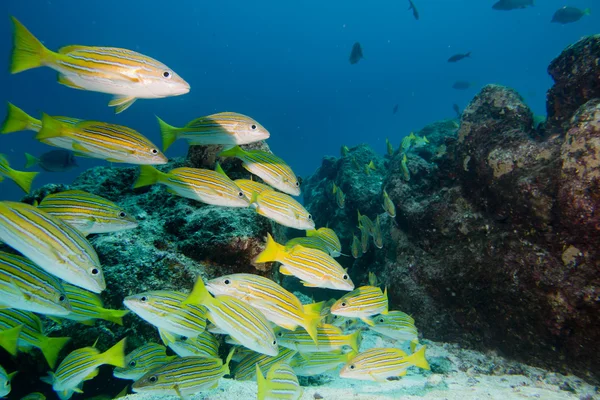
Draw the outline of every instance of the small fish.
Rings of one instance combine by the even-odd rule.
[[[361,226],[363,227],[360,227],[361,236],[360,240],[361,248],[363,254],[367,253],[369,248],[369,239],[370,235],[368,230],[365,226]]]
[[[405,153],[401,162],[401,172],[402,170],[404,180],[408,182],[409,180],[410,182],[410,172],[407,165],[407,157]]]
[[[120,207],[116,204],[102,197],[80,190],[70,190],[57,193],[51,194],[43,198],[38,208],[53,216],[58,218],[79,231],[85,236],[91,234],[106,233],[132,229],[138,227],[138,222]]]
[[[386,138],[386,143],[387,153],[390,157],[393,156],[394,152],[394,150],[393,146],[390,142],[388,138]]]
[[[456,114],[458,119],[460,119],[462,116],[462,114],[459,107],[455,102],[453,105],[453,109]]]
[[[37,157],[34,156],[25,152],[26,162],[25,168],[30,168],[37,165],[47,172],[65,172],[78,167],[74,153],[69,150],[59,149],[61,150],[54,150],[46,152]]]
[[[278,354],[278,344],[273,329],[263,314],[242,300],[226,295],[214,297],[211,296],[200,276],[196,281],[192,292],[184,303],[201,304],[208,310],[208,317],[212,323],[227,333],[244,346],[259,353],[274,356]]]
[[[101,293],[106,287],[99,259],[93,247],[82,234],[59,219],[39,209],[28,204],[4,201],[0,203],[0,240],[4,242],[19,252],[46,271],[67,282],[97,293]]]
[[[274,188],[290,195],[296,196],[300,195],[300,183],[291,168],[283,160],[272,153],[260,150],[245,150],[238,146],[234,146],[233,148],[222,151],[217,155],[220,157],[234,157],[240,159],[244,168],[253,174],[258,176],[266,183]]]
[[[370,326],[375,324],[368,318],[375,315],[388,313],[388,303],[387,290],[383,293],[378,287],[370,286],[362,286],[345,295],[334,303],[331,308],[331,314],[352,318],[358,318]]]
[[[416,19],[414,20],[419,20],[419,13],[412,0],[409,0],[409,6],[408,10],[412,10],[413,12],[413,17]]]
[[[461,54],[461,53],[453,55],[447,61],[450,63],[455,63],[462,60],[466,58],[469,58],[471,54],[471,52],[466,52],[468,53]]]
[[[209,281],[206,285],[207,290],[215,296],[227,295],[242,300],[258,310],[270,321],[288,330],[294,330],[301,325],[316,341],[316,329],[321,320],[320,312],[320,304],[303,306],[296,296],[268,278],[253,274],[238,273],[224,276]]]
[[[18,171],[11,168],[8,160],[4,154],[0,154],[0,183],[5,177],[12,180],[26,193],[30,192],[32,183],[38,172],[30,172]]]
[[[394,204],[387,193],[385,189],[383,191],[383,208],[390,217],[395,218],[396,216],[396,209]]]
[[[124,367],[125,363],[125,356],[124,352],[126,339],[123,339],[102,354],[96,347],[86,347],[75,350],[68,354],[59,365],[55,372],[49,372],[48,376],[41,379],[44,382],[52,385],[54,391],[62,398],[66,394],[81,391],[80,385],[85,381],[92,379],[99,373],[98,368],[102,365],[111,365],[119,367]]]
[[[46,399],[45,395],[39,392],[33,392],[21,398],[21,400],[46,400]]]
[[[178,356],[183,357],[194,356],[210,358],[218,358],[219,352],[219,343],[213,334],[212,334],[207,330],[195,337],[190,337],[175,335],[167,331],[159,329],[160,336],[163,343],[173,350]]]
[[[301,397],[303,390],[294,371],[288,364],[283,363],[279,363],[272,366],[269,370],[265,379],[258,365],[256,365],[256,371],[258,387],[258,391],[257,400],[297,400]]]
[[[67,297],[67,293],[59,280],[24,257],[0,251],[0,307],[10,308],[57,316],[63,316],[72,312],[72,307]]]
[[[361,353],[352,359],[344,366],[340,372],[340,377],[361,380],[370,380],[380,382],[384,382],[390,377],[404,376],[408,368],[412,366],[428,370],[431,368],[425,358],[425,352],[426,346],[423,346],[415,353],[408,355],[401,350],[393,348],[374,348]]]
[[[369,272],[368,275],[368,281],[370,286],[379,286],[379,281],[375,273],[371,272]]]
[[[328,371],[336,369],[341,364],[346,364],[351,359],[357,355],[357,353],[353,351],[344,354],[340,349],[335,351],[327,352],[297,353],[290,363],[290,365],[298,376],[314,376],[326,373]]]
[[[363,53],[363,51],[360,43],[359,42],[355,42],[352,47],[351,54],[350,52],[349,60],[350,64],[355,64],[359,62],[360,60],[364,58]]]
[[[356,159],[357,158],[352,157],[351,160],[352,163],[355,169],[359,171],[361,170],[361,166],[360,165]]]
[[[250,205],[249,199],[245,196],[243,191],[231,180],[226,176],[218,172],[206,169],[190,168],[183,167],[174,169],[166,173],[164,173],[151,166],[143,166],[140,167],[140,174],[133,186],[135,188],[151,185],[158,183],[167,186],[169,192],[175,195],[199,201],[208,204],[227,207],[239,207],[244,208]]]
[[[396,114],[398,110],[399,106],[397,103],[393,108],[393,114]]]
[[[458,80],[453,83],[452,88],[456,90],[465,90],[469,89],[472,85],[472,83],[467,81],[462,80]]]
[[[17,351],[29,352],[34,347],[40,349],[50,368],[54,368],[59,354],[62,349],[70,339],[69,337],[49,337],[45,335],[42,322],[36,314],[27,311],[6,309],[8,310],[0,310],[0,345],[13,355],[16,355]]]
[[[59,317],[79,322],[85,325],[94,325],[96,319],[105,320],[119,325],[123,325],[122,318],[130,311],[124,310],[116,310],[104,308],[101,297],[96,294],[67,283],[62,283],[72,308],[72,312],[66,315],[62,315]]]
[[[413,139],[417,137],[411,131],[410,135],[404,137],[401,143],[401,153],[407,153],[411,148],[413,143]]]
[[[164,291],[151,291],[129,296],[125,298],[123,302],[125,306],[141,318],[156,327],[167,331],[176,334],[189,337],[194,337],[204,332],[206,325],[206,309],[202,306],[191,304],[183,304],[188,296],[182,292],[162,290]]]
[[[383,335],[399,341],[413,341],[418,340],[418,331],[414,324],[414,319],[408,315],[400,311],[389,311],[388,313],[379,315],[372,319],[374,324],[369,328],[372,330]]]
[[[318,237],[322,239],[326,243],[328,247],[328,252],[331,256],[335,258],[341,255],[342,246],[338,236],[334,230],[326,227],[322,227],[316,230],[310,230],[306,232],[307,236],[312,237]]]
[[[370,175],[371,173],[371,169],[370,169],[368,164],[365,164],[364,169],[366,175]]]
[[[109,105],[115,108],[115,112],[119,113],[125,110],[139,98],[160,98],[187,94],[190,89],[189,84],[167,66],[149,57],[130,50],[107,47],[91,47],[74,45],[64,47],[55,52],[48,49],[23,26],[16,18],[12,17],[14,25],[14,37],[10,68],[10,73],[15,74],[30,69],[46,66],[58,72],[58,82],[72,88],[116,95]]]
[[[265,249],[256,257],[255,262],[259,263],[276,261],[281,263],[279,272],[285,275],[292,275],[302,280],[303,285],[307,287],[317,287],[348,291],[353,290],[354,286],[346,270],[329,255],[318,250],[308,248],[298,245],[289,250],[274,241],[269,232]]]
[[[234,351],[230,351],[225,363],[219,358],[187,357],[178,358],[155,369],[149,372],[138,380],[132,386],[133,392],[140,393],[148,393],[154,396],[178,396],[182,399],[189,399],[198,392],[205,391],[216,388],[220,379],[230,373],[229,364]]]
[[[250,200],[255,192],[259,194],[267,190],[273,190],[270,186],[251,180],[247,179],[237,179],[233,181],[243,192],[245,196]]]
[[[341,153],[341,157],[345,157],[349,154],[349,150],[348,146],[344,145],[341,148],[340,155]]]
[[[314,229],[315,225],[311,215],[301,204],[290,196],[284,193],[278,192],[274,190],[266,190],[260,193],[254,193],[250,203],[257,213],[284,226],[301,230],[305,230]]]
[[[491,7],[496,10],[508,11],[518,9],[523,9],[534,5],[534,0],[499,0]]]
[[[281,346],[303,353],[310,352],[327,352],[341,349],[346,346],[350,347],[353,351],[358,351],[360,339],[360,331],[356,331],[351,334],[346,335],[336,326],[328,324],[323,324],[317,328],[317,344],[312,339],[304,330],[288,331],[277,331],[278,340]]]
[[[377,215],[376,220],[374,226],[373,239],[375,247],[379,249],[383,248],[383,234],[381,228],[379,215]]]
[[[76,155],[86,157],[101,159],[116,163],[127,163],[141,165],[155,165],[166,164],[168,160],[149,139],[133,129],[119,125],[96,121],[82,121],[75,124],[65,123],[44,113],[42,119],[42,126],[35,138],[44,143],[74,151]]]
[[[336,186],[334,182],[333,187],[333,194],[335,195],[336,201],[337,204],[339,208],[343,209],[345,205],[345,195],[341,189],[337,186]]]
[[[112,375],[120,379],[127,379],[136,381],[148,372],[171,361],[177,357],[175,356],[167,356],[165,347],[155,343],[147,343],[134,350],[125,356],[125,366],[115,368]]]
[[[365,228],[369,235],[373,235],[375,230],[375,226],[373,222],[368,216],[364,215],[361,214],[359,210],[357,210],[358,218],[358,225],[359,229]]]
[[[441,145],[436,148],[436,150],[434,156],[435,159],[438,159],[444,156],[447,152],[447,146],[444,144]]]
[[[556,11],[553,16],[551,22],[554,23],[567,24],[576,22],[585,16],[589,16],[591,14],[591,10],[588,8],[582,10],[575,7],[565,6]]]
[[[13,377],[17,374],[17,371],[14,372],[9,374],[6,371],[1,365],[0,368],[0,398],[3,398],[8,395],[11,391],[11,381]]]
[[[429,144],[429,141],[426,136],[420,137],[416,135],[414,135],[413,142],[413,148],[420,148],[425,146]]]
[[[308,236],[304,237],[297,237],[290,240],[284,244],[286,249],[290,250],[297,245],[301,245],[308,248],[317,249],[325,253],[329,253],[329,247],[325,241],[321,238],[317,236]],[[310,230],[306,232],[311,232]]]
[[[359,258],[362,253],[361,252],[361,242],[357,236],[353,234],[353,239],[351,247],[351,251],[352,255],[355,259]]]
[[[272,366],[278,363],[289,363],[296,353],[297,351],[281,347],[277,355],[275,357],[257,353],[253,353],[248,355],[242,359],[235,369],[234,372],[235,379],[239,381],[250,380],[254,379],[256,376],[256,365],[261,369],[263,373],[267,372]]]
[[[157,117],[160,127],[163,144],[163,151],[167,150],[175,140],[183,138],[188,141],[189,145],[242,145],[268,139],[271,135],[265,128],[252,118],[244,115],[232,112],[223,112],[198,118],[192,121],[180,128],[169,125]]]

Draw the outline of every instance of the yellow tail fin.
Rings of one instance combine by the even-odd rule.
[[[361,332],[362,331],[358,330],[356,331],[350,335],[350,339],[348,345],[356,352],[360,351],[359,350],[360,344],[361,335],[360,337]]]
[[[59,137],[63,135],[63,124],[58,120],[44,113],[41,122],[42,126],[35,137],[36,140],[43,141],[47,139]]]
[[[238,146],[234,146],[234,147],[222,151],[216,156],[223,157],[236,157],[244,152],[245,151]]]
[[[10,63],[10,72],[13,74],[34,68],[40,67],[44,65],[48,58],[52,53],[30,32],[16,18],[12,17],[14,28],[14,33],[13,48]]]
[[[277,243],[272,237],[270,233],[268,233],[266,245],[265,249],[256,257],[255,262],[260,263],[277,261],[281,258],[281,254],[285,251],[285,247]]]
[[[150,165],[140,165],[140,174],[133,186],[134,189],[155,184],[159,182],[160,178],[163,173],[154,167]]]
[[[26,168],[30,168],[38,164],[39,164],[40,160],[36,157],[28,153],[25,153],[26,161],[25,169]]]
[[[54,369],[60,352],[67,342],[69,342],[71,338],[69,337],[43,337],[40,341],[40,345],[39,347],[43,354],[47,362],[51,369]]]
[[[5,330],[0,332],[0,347],[4,348],[7,352],[14,356],[16,356],[18,348],[18,341],[23,325],[20,325],[13,328]]]
[[[315,344],[318,344],[317,335],[317,330],[321,320],[325,317],[320,314],[320,308],[316,309],[316,313],[309,311],[308,313],[305,308],[304,320],[302,325],[307,332],[310,336]]]
[[[263,375],[259,366],[257,362],[256,367],[256,376],[258,388],[257,400],[264,400],[266,395],[267,387],[267,381]]]
[[[122,318],[127,314],[129,313],[129,310],[112,310],[106,309],[102,314],[102,319],[122,326],[123,324]]]
[[[38,172],[28,172],[18,171],[10,168],[8,163],[5,157],[1,155],[0,159],[0,163],[5,170],[3,174],[11,179],[20,187],[27,193],[29,193],[33,181]]]
[[[105,352],[99,355],[99,356],[102,361],[102,363],[119,367],[125,367],[125,355],[126,337],[119,342]]]
[[[430,370],[430,367],[425,357],[425,354],[426,346],[424,345],[416,352],[407,357],[406,356],[406,361],[410,362],[411,363],[415,366],[423,369]]]
[[[30,116],[19,108],[8,102],[7,115],[0,128],[0,133],[4,134],[26,130],[40,131],[41,121]]]
[[[236,350],[236,347],[232,347],[226,359],[225,363],[223,367],[225,371],[225,374],[230,374],[230,363]]]
[[[157,115],[157,119],[159,124],[162,140],[163,146],[163,153],[171,146],[174,141],[178,139],[178,134],[179,128],[172,126],[161,120]]]

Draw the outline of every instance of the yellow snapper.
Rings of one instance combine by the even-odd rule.
[[[155,165],[166,164],[168,160],[149,139],[133,129],[119,125],[96,121],[81,121],[74,124],[63,122],[44,113],[42,119],[42,126],[35,138],[44,143],[74,151],[76,156],[80,156],[101,159],[111,162],[144,165]]]
[[[395,218],[396,214],[396,209],[394,204],[387,193],[385,189],[383,191],[383,208],[390,217]]]
[[[358,225],[359,229],[365,228],[369,235],[373,235],[375,228],[375,226],[373,222],[369,217],[365,215],[361,215],[360,211],[357,211],[358,215]]]
[[[399,311],[389,311],[388,313],[379,315],[372,319],[374,324],[370,327],[370,329],[380,334],[399,341],[418,341],[418,331],[414,323],[414,319],[403,312]]]
[[[404,376],[408,368],[412,366],[428,370],[430,369],[429,365],[425,358],[425,352],[426,346],[423,346],[415,353],[408,355],[401,350],[393,348],[374,348],[361,353],[354,357],[344,366],[340,372],[340,377],[361,380],[369,380],[381,382],[385,382],[390,377]]]
[[[259,194],[267,190],[273,190],[270,186],[257,182],[253,180],[245,179],[237,179],[233,181],[243,192],[248,199],[252,199],[254,192]]]
[[[58,82],[72,88],[111,94],[116,95],[108,106],[114,106],[117,113],[124,111],[139,98],[160,98],[186,94],[190,89],[189,84],[167,66],[151,58],[131,50],[107,47],[91,47],[75,45],[63,47],[57,52],[50,51],[22,25],[17,19],[13,17],[14,29],[14,38],[10,69],[13,74],[34,68],[46,66],[58,72]]]
[[[279,363],[272,366],[269,370],[265,378],[257,364],[256,369],[258,388],[257,400],[296,400],[301,397],[303,390],[293,369],[287,363]]]
[[[287,194],[271,190],[265,190],[259,194],[255,192],[251,200],[251,204],[255,209],[257,213],[270,219],[284,226],[301,230],[305,230],[314,229],[315,225],[311,215],[302,205]]]
[[[320,250],[325,253],[329,253],[329,248],[327,244],[324,240],[317,236],[308,236],[304,237],[298,237],[291,239],[287,242],[285,244],[286,249],[291,249],[297,245],[301,245],[304,247],[316,249]]]
[[[64,316],[72,312],[72,308],[65,290],[59,280],[24,257],[0,251],[0,306],[50,315]]]
[[[270,234],[268,235],[266,246],[264,250],[256,257],[255,262],[261,263],[277,261],[282,264],[279,270],[283,275],[292,275],[302,280],[303,285],[307,287],[316,287],[350,291],[355,288],[346,270],[329,255],[317,249],[306,248],[300,245],[296,245],[292,249],[288,249],[274,241]]]
[[[70,190],[49,195],[43,198],[38,208],[62,220],[85,235],[120,231],[137,228],[138,222],[124,210],[116,204],[102,197],[79,190]]]
[[[270,137],[270,133],[261,125],[253,119],[244,115],[232,112],[223,112],[198,118],[192,121],[180,128],[169,125],[157,117],[160,127],[163,143],[163,151],[167,150],[175,140],[183,138],[191,145],[240,145],[247,144],[267,139]]]
[[[265,373],[274,365],[281,362],[288,363],[296,353],[296,351],[281,347],[277,355],[276,356],[272,356],[256,353],[249,354],[244,357],[235,368],[234,373],[235,379],[240,381],[247,380],[251,380],[256,377],[256,365]]]
[[[286,329],[293,330],[301,325],[316,341],[316,330],[321,318],[319,311],[322,304],[311,304],[303,306],[298,298],[275,282],[267,278],[253,274],[238,273],[224,276],[209,281],[206,285],[207,290],[215,296],[228,295],[244,301],[264,314],[268,320]]]
[[[93,326],[96,319],[102,319],[119,325],[123,325],[122,318],[130,311],[126,310],[116,310],[104,308],[102,298],[96,294],[67,283],[62,283],[71,306],[73,312],[59,317],[79,322],[85,325]]]
[[[1,365],[0,368],[0,397],[4,397],[8,395],[11,391],[11,381],[13,377],[17,374],[17,371],[14,372],[9,374],[6,371]]]
[[[333,186],[333,193],[335,196],[336,202],[339,208],[343,209],[345,205],[345,195],[341,189],[334,183]]]
[[[212,205],[231,207],[239,207],[244,208],[249,206],[249,201],[239,187],[225,175],[215,171],[205,169],[189,168],[177,168],[165,173],[149,166],[141,166],[140,171],[140,175],[132,187],[137,188],[150,185],[157,183],[164,184],[170,193],[183,197],[188,198]]]
[[[317,342],[315,343],[305,330],[290,331],[278,330],[277,334],[278,340],[281,346],[303,353],[314,352],[327,352],[341,349],[345,346],[350,347],[353,351],[358,351],[360,339],[360,331],[356,331],[351,334],[344,334],[339,327],[329,324],[323,324],[317,328]]]
[[[14,181],[25,193],[29,193],[33,180],[39,172],[30,172],[18,171],[11,168],[8,160],[4,154],[0,154],[0,182],[4,181],[4,176]]]
[[[118,367],[114,369],[113,374],[116,378],[124,379],[137,380],[150,371],[176,358],[176,356],[167,356],[165,347],[155,343],[148,343],[141,346],[126,355],[124,367]]]
[[[345,317],[358,318],[372,327],[373,323],[368,317],[383,313],[387,313],[388,309],[388,304],[387,289],[383,294],[380,288],[372,286],[362,286],[345,295],[334,303],[331,307],[331,314]]]
[[[198,392],[205,391],[216,388],[220,379],[225,375],[229,374],[229,364],[234,351],[230,351],[225,363],[219,358],[187,357],[178,358],[163,365],[147,373],[132,385],[132,390],[137,393],[148,393],[154,396],[178,396],[182,399],[189,399]]]
[[[290,365],[298,376],[312,376],[319,375],[336,368],[341,364],[345,364],[358,353],[352,351],[344,354],[341,350],[336,350],[329,352],[297,353],[290,363]]]
[[[383,236],[381,228],[380,219],[379,215],[377,215],[374,225],[373,237],[374,245],[379,249],[383,248]]]
[[[262,313],[240,299],[225,295],[214,297],[211,296],[201,278],[199,277],[191,293],[185,303],[201,304],[208,309],[208,317],[210,321],[244,346],[259,353],[275,356],[278,352],[278,345],[273,329],[268,321]]]
[[[70,283],[99,294],[106,287],[99,259],[94,249],[81,233],[60,220],[37,208],[23,203],[5,201],[0,203],[0,240],[18,251],[48,272]]]
[[[67,355],[59,365],[55,372],[50,372],[47,377],[41,378],[44,382],[52,385],[54,391],[61,397],[69,393],[81,391],[80,384],[84,381],[92,379],[98,374],[98,368],[102,365],[111,365],[119,367],[124,367],[125,363],[125,357],[124,352],[126,339],[123,339],[105,352],[101,353],[96,347],[86,347],[75,350]]]
[[[327,244],[328,250],[327,252],[333,257],[335,258],[341,255],[341,249],[342,251],[341,243],[337,235],[333,229],[325,227],[321,227],[320,229],[307,231],[306,234],[309,237],[319,237]]]
[[[388,139],[387,137],[386,139],[386,145],[387,153],[389,156],[393,156],[394,152],[393,146],[392,145]]]
[[[359,225],[361,236],[360,242],[362,251],[363,254],[367,252],[369,248],[369,232],[367,227],[363,225]]]
[[[245,150],[238,146],[222,151],[217,155],[221,157],[235,157],[241,160],[245,169],[261,178],[266,183],[274,188],[291,195],[296,196],[300,195],[300,184],[296,176],[290,167],[283,160],[272,153],[260,150]]]
[[[355,259],[359,258],[362,252],[361,251],[361,242],[359,238],[355,235],[353,235],[353,239],[351,247],[351,251],[352,255]]]
[[[348,146],[344,145],[343,144],[340,151],[341,157],[346,157],[348,155],[349,151],[349,150]]]
[[[37,315],[30,312],[19,310],[0,310],[0,344],[12,354],[15,355],[17,351],[29,352],[34,347],[39,348],[51,368],[54,368],[59,353],[64,346],[70,339],[69,337],[49,337],[44,334],[43,325],[40,319]],[[9,342],[13,346],[12,350],[5,345]]]
[[[403,174],[403,177],[405,181],[410,181],[410,172],[408,168],[407,163],[408,160],[406,154],[404,154],[401,163],[401,170]]]
[[[207,330],[195,337],[189,337],[176,335],[164,330],[159,329],[159,333],[162,341],[167,346],[180,357],[195,356],[213,358],[217,358],[219,353],[219,343],[215,336],[213,335]]]

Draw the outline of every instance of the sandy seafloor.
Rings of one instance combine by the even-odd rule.
[[[564,375],[529,366],[503,358],[493,353],[485,353],[463,349],[456,345],[423,340],[422,344],[427,345],[426,356],[432,367],[432,371],[425,371],[412,367],[406,376],[397,381],[379,382],[352,380],[339,378],[337,370],[319,377],[302,378],[300,383],[311,385],[304,387],[303,399],[343,400],[356,399],[364,400],[383,399],[503,399],[576,399],[583,400],[600,399],[600,392],[598,388],[573,375]],[[193,400],[248,400],[256,398],[257,386],[255,381],[237,381],[229,379],[221,379],[218,389],[194,395]],[[394,347],[394,343],[368,332],[364,332],[361,350],[377,347]],[[127,396],[121,399],[132,400],[176,399],[178,396],[159,396],[141,393]]]

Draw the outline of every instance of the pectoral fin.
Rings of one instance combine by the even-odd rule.
[[[86,89],[73,83],[69,78],[62,74],[58,74],[58,78],[57,79],[58,83],[74,89],[85,90],[87,90]]]
[[[136,101],[136,97],[126,96],[116,96],[108,103],[109,107],[115,107],[115,113],[118,114],[124,111],[128,108]]]
[[[289,268],[281,264],[279,271],[282,274],[286,275],[291,276],[293,275],[292,271],[288,269]]]

